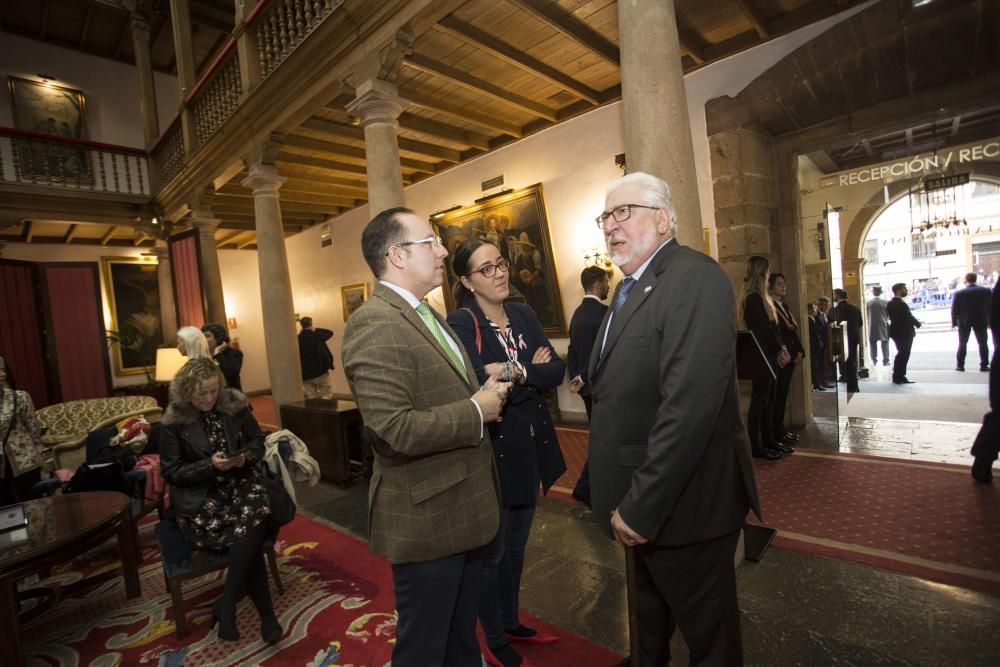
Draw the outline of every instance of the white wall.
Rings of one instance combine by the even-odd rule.
[[[218,253],[222,277],[227,318],[235,318],[237,327],[230,330],[230,337],[239,341],[239,346],[244,355],[244,363],[241,373],[241,381],[244,392],[252,392],[266,390],[270,388],[264,339],[257,252],[223,250]]]
[[[40,73],[55,77],[55,84],[83,91],[86,99],[86,121],[89,141],[133,147],[144,147],[145,143],[139,109],[139,88],[137,71],[133,66],[36,41],[7,33],[0,33],[3,45],[0,51],[0,70],[5,76],[10,75],[37,81]],[[173,120],[179,106],[179,92],[176,78],[155,72],[154,81],[156,92],[159,123],[161,131]],[[12,104],[8,93],[4,93],[5,102],[0,105],[0,126],[14,127]]]

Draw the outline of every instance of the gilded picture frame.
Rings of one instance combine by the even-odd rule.
[[[538,183],[527,187],[490,198],[484,202],[445,213],[432,221],[436,232],[452,256],[460,243],[471,238],[477,238],[495,245],[510,263],[510,301],[526,303],[533,308],[548,337],[566,336],[566,325],[544,202],[542,185]],[[444,295],[449,312],[456,307],[452,294],[452,287],[458,282],[449,258],[444,261],[447,268]]]
[[[368,297],[368,284],[365,283],[343,286],[341,289],[342,294],[343,312],[344,321],[347,322],[351,314],[363,305]]]
[[[138,257],[101,257],[101,263],[104,301],[110,315],[111,354],[115,376],[135,375],[151,372],[155,365],[156,349],[164,344],[160,314],[160,297],[156,262],[143,261]]]
[[[79,184],[90,184],[94,179],[87,148],[58,139],[84,140],[88,138],[86,119],[86,99],[82,91],[46,82],[39,82],[8,75],[8,87],[11,96],[14,122],[17,129],[53,136],[57,140],[51,141],[21,137],[14,141],[18,151],[20,174],[23,180],[70,181]]]

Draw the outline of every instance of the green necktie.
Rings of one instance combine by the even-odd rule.
[[[440,346],[445,352],[455,367],[462,372],[464,377],[468,380],[468,375],[463,362],[447,340],[444,333],[441,328],[430,307],[426,302],[421,302],[416,309],[417,312]]]

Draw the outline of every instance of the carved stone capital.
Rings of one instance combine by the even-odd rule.
[[[357,97],[346,106],[346,110],[353,116],[360,118],[363,127],[373,123],[390,123],[395,125],[399,116],[409,103],[398,95],[397,87],[392,83],[378,79],[370,79],[361,83],[356,89]]]
[[[134,40],[138,40],[149,45],[151,32],[151,21],[149,17],[141,13],[136,12],[131,15],[130,20],[130,26]]]
[[[155,255],[160,263],[169,262],[169,248],[166,241],[159,239],[157,239],[154,244],[152,251]]]
[[[271,134],[264,140],[254,146],[244,159],[246,164],[251,170],[255,165],[260,166],[266,166],[275,167],[279,153],[284,141],[284,134]]]
[[[287,178],[280,175],[276,167],[269,164],[261,164],[251,164],[249,171],[249,175],[242,181],[242,185],[252,190],[255,195],[260,194],[276,194]]]
[[[389,43],[376,51],[371,52],[361,57],[354,65],[351,72],[345,79],[349,86],[357,88],[366,80],[377,79],[394,83],[397,77],[403,58],[413,51],[413,36],[408,33],[399,31]]]

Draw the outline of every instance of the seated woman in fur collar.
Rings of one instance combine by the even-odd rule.
[[[245,587],[260,616],[262,639],[273,644],[284,634],[274,614],[262,550],[270,513],[266,491],[256,464],[264,454],[264,438],[257,423],[248,409],[246,397],[236,390],[227,388],[218,365],[208,357],[187,361],[170,385],[170,404],[163,418],[160,453],[163,478],[171,485],[171,511],[181,531],[190,542],[203,549],[229,549],[229,565],[222,595],[213,606],[212,625],[219,624],[218,638],[230,641],[239,640],[235,617],[237,595]]]

